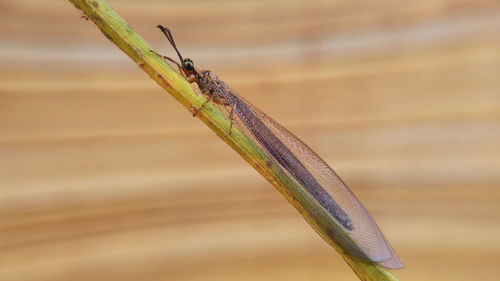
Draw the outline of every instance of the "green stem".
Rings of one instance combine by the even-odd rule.
[[[229,134],[229,121],[225,114],[209,102],[197,116],[220,137],[267,179],[294,206],[325,240],[337,250],[361,280],[371,281],[384,280],[398,281],[391,273],[381,266],[361,259],[344,250],[346,246],[338,242],[348,238],[335,239],[331,236],[341,236],[337,230],[336,225],[325,211],[318,207],[291,176],[284,172],[262,151],[258,145],[253,142],[252,138],[236,128]],[[197,108],[204,102],[205,98],[196,94],[189,83],[175,71],[161,58],[150,52],[151,48],[104,0],[69,0],[72,4],[83,12],[88,18],[92,20],[108,39],[117,46],[126,54],[142,69],[162,87],[189,110],[193,112],[193,107]]]

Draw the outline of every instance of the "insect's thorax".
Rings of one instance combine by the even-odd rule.
[[[199,72],[197,84],[201,91],[203,95],[210,99],[216,103],[221,104],[228,104],[224,96],[222,91],[230,92],[232,90],[224,82],[220,80],[216,74],[209,70],[203,70]]]

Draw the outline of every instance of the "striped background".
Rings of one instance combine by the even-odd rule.
[[[0,0],[0,280],[358,280],[345,263],[273,188],[207,128],[154,83],[66,1]],[[180,49],[200,67],[214,70],[234,89],[295,133],[328,161],[369,209],[407,267],[394,273],[402,280],[497,280],[500,273],[500,83],[500,3],[496,1],[467,0],[461,1],[284,1],[198,0],[154,1],[111,0],[111,5],[159,52],[174,55],[168,43],[155,27],[158,23],[171,27]]]

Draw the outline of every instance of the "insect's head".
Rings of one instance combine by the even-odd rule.
[[[182,67],[184,71],[195,71],[194,63],[191,59],[187,58],[185,59],[184,59],[182,63]]]
[[[157,25],[158,28],[162,31],[169,41],[176,52],[179,58],[182,65],[172,60],[173,62],[182,67],[182,69],[186,75],[188,77],[193,74],[197,74],[194,64],[192,60],[188,58],[184,59],[178,50],[175,43],[172,35],[169,29],[161,25]]]

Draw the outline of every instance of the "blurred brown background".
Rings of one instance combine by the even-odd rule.
[[[333,249],[326,244],[279,193],[197,119],[158,86],[107,39],[67,1],[0,0],[0,280],[358,280]],[[109,0],[110,4],[160,53],[175,54],[155,25],[162,24],[171,27],[180,49],[200,66],[213,70],[241,94],[297,134],[330,163],[364,203],[407,266],[394,274],[403,280],[497,280],[500,273],[500,2],[496,1],[228,1],[169,1]]]

